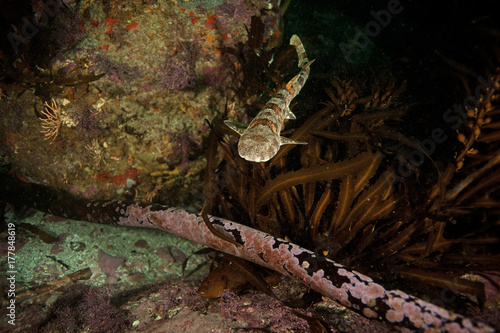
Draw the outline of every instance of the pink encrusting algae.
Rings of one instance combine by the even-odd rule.
[[[384,321],[398,327],[403,327],[430,332],[495,332],[490,326],[480,323],[398,290],[388,290],[368,277],[322,256],[297,245],[247,226],[217,217],[210,217],[210,222],[219,232],[233,241],[224,240],[210,231],[202,217],[178,208],[172,208],[160,205],[145,205],[115,201],[85,203],[56,193],[39,186],[31,185],[23,195],[24,201],[42,211],[69,218],[80,219],[92,222],[133,227],[152,228],[168,232],[209,247],[250,261],[278,272],[301,282],[323,295],[367,317]]]

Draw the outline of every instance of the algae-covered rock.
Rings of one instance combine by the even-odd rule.
[[[0,125],[2,162],[18,177],[30,182],[41,183],[69,192],[80,197],[103,199],[118,198],[160,201],[173,204],[185,202],[191,203],[201,187],[200,177],[204,168],[204,142],[208,134],[206,121],[223,111],[227,100],[236,101],[234,87],[241,84],[242,77],[238,73],[238,58],[226,52],[245,44],[252,17],[257,16],[266,26],[266,39],[277,31],[280,11],[277,1],[248,1],[153,1],[113,3],[94,1],[48,1],[43,5],[19,9],[19,21],[14,22],[15,29],[7,35],[11,47],[2,52],[2,69],[5,74],[1,88],[0,111],[2,115]],[[241,116],[243,111],[239,102],[232,115]]]

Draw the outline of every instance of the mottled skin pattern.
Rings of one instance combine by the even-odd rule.
[[[0,200],[11,203],[19,208],[28,206],[57,216],[105,224],[154,228],[172,233],[223,252],[243,258],[301,281],[323,295],[332,299],[360,313],[365,316],[390,323],[397,327],[405,327],[421,332],[494,332],[493,328],[483,324],[474,322],[469,319],[451,312],[398,290],[388,290],[368,277],[345,267],[299,246],[246,226],[216,217],[210,217],[211,224],[223,234],[242,246],[238,246],[215,235],[209,230],[201,216],[189,213],[184,210],[160,205],[146,205],[113,201],[105,202],[79,200],[43,186],[19,182],[5,176],[0,176],[0,181],[4,186],[4,190],[0,192]]]
[[[176,208],[158,209],[151,206],[124,205],[119,209],[121,216],[117,220],[120,225],[149,227],[161,229],[221,251],[243,258],[301,281],[316,291],[369,318],[388,322],[398,327],[404,327],[426,332],[495,332],[492,328],[481,323],[475,323],[469,319],[397,290],[387,290],[367,276],[349,269],[335,262],[299,246],[246,226],[212,216],[209,221],[222,233],[232,238],[238,243],[242,244],[241,248],[216,236],[208,229],[200,216]]]
[[[289,105],[293,98],[298,94],[308,78],[310,70],[309,67],[313,61],[309,62],[304,48],[298,36],[294,34],[290,40],[290,44],[295,46],[299,60],[299,67],[301,71],[270,99],[264,107],[250,123],[246,129],[234,125],[232,122],[226,121],[226,124],[241,135],[238,144],[238,151],[240,156],[245,159],[252,162],[263,162],[267,161],[276,155],[281,145],[288,144],[307,144],[304,142],[295,141],[279,136],[285,120],[286,119],[295,119],[295,115],[289,110]]]

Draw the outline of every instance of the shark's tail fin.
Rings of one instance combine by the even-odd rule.
[[[300,39],[297,35],[293,35],[290,40],[290,45],[291,45],[295,46],[298,56],[298,67],[302,69],[303,68],[309,63],[305,49]]]

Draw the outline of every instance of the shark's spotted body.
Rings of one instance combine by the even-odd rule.
[[[298,94],[308,78],[310,70],[309,67],[313,61],[309,61],[302,43],[297,35],[293,35],[290,40],[290,45],[295,46],[298,55],[300,72],[270,99],[264,107],[246,128],[239,124],[228,121],[225,122],[228,126],[240,134],[241,136],[238,143],[238,151],[240,156],[245,159],[252,162],[264,162],[270,160],[278,151],[281,145],[290,144],[308,144],[304,142],[295,141],[279,136],[285,119],[295,119],[295,115],[291,111],[289,107],[291,100]]]

